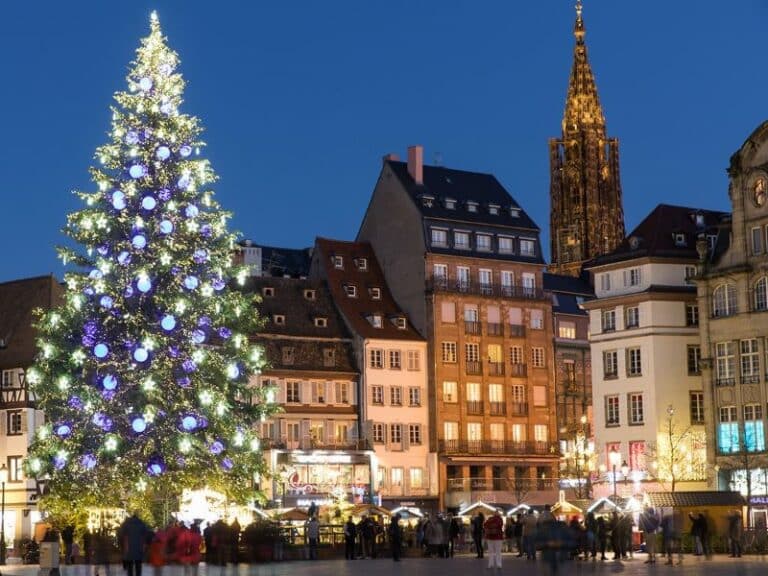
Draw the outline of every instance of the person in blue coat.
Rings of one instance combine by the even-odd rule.
[[[126,519],[120,527],[117,534],[123,557],[128,576],[141,576],[146,544],[151,540],[152,532],[149,528],[138,516],[135,511],[133,515]]]

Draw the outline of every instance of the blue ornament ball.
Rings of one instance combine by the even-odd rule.
[[[142,208],[148,211],[152,210],[156,207],[157,203],[156,199],[150,195],[146,195],[142,200]]]
[[[87,470],[92,470],[97,464],[97,459],[93,454],[89,453],[81,456],[81,466]]]
[[[191,275],[184,278],[184,285],[188,290],[192,290],[196,289],[199,285],[199,279],[195,276]]]
[[[117,210],[123,210],[126,206],[126,201],[125,194],[121,191],[117,190],[112,193],[111,200],[113,207]]]
[[[123,266],[127,266],[131,261],[131,255],[128,251],[123,251],[118,254],[117,260],[119,264]]]
[[[152,281],[148,276],[144,275],[137,276],[136,285],[137,288],[140,292],[145,293],[149,292],[152,288]]]
[[[142,234],[137,234],[132,238],[131,242],[133,247],[140,250],[145,248],[147,243],[146,237]]]
[[[126,144],[130,145],[134,145],[138,143],[139,141],[139,135],[137,131],[132,130],[127,132],[125,139]]]
[[[193,331],[191,339],[194,344],[202,344],[206,339],[206,335],[204,331],[199,329]]]
[[[189,145],[182,145],[179,150],[179,153],[181,157],[185,158],[190,156],[192,152],[192,147]]]
[[[144,177],[147,173],[146,166],[139,164],[134,164],[129,169],[129,174],[132,178],[137,179]]]
[[[105,358],[109,353],[109,347],[104,343],[99,343],[94,346],[93,351],[94,356],[99,359]]]
[[[139,345],[133,352],[133,357],[135,361],[142,363],[146,361],[149,357],[149,351],[145,348]]]
[[[193,218],[197,217],[199,213],[199,209],[193,204],[191,204],[186,207],[185,211],[185,215],[189,218]]]
[[[174,316],[169,314],[167,314],[162,317],[161,322],[161,327],[166,331],[172,331],[177,326],[177,322]]]
[[[164,145],[157,147],[156,154],[156,158],[161,161],[165,161],[170,157],[171,153],[170,148]]]
[[[140,79],[139,84],[139,88],[143,91],[145,92],[151,90],[151,89],[153,85],[152,79],[148,77],[144,77]]]
[[[168,235],[172,233],[174,229],[174,226],[172,221],[166,219],[161,221],[159,225],[159,229],[160,233],[164,235]]]
[[[102,308],[109,309],[113,308],[114,302],[114,301],[112,297],[107,295],[105,295],[100,298],[99,302]]]
[[[147,427],[146,421],[141,417],[136,417],[131,421],[131,426],[134,432],[141,433],[145,431]]]
[[[106,374],[102,380],[102,386],[107,390],[114,390],[117,386],[118,382],[116,376],[110,374]]]

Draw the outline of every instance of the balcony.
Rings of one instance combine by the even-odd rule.
[[[490,411],[491,416],[501,416],[506,415],[506,404],[503,402],[489,402]]]
[[[505,366],[503,362],[493,362],[489,361],[488,364],[489,375],[494,376],[503,376],[505,372]]]
[[[438,451],[445,454],[494,454],[517,455],[558,455],[558,449],[556,444],[547,442],[516,442],[505,440],[438,440]]]
[[[717,377],[715,380],[715,385],[718,387],[735,386],[735,377]]]
[[[524,325],[509,324],[509,337],[525,337],[526,330]]]
[[[511,402],[510,405],[510,416],[528,416],[528,402]]]
[[[473,321],[465,320],[464,324],[465,326],[465,334],[471,334],[480,335],[482,332],[481,327],[481,323],[477,321]]]
[[[488,336],[504,336],[503,324],[499,323],[492,323],[488,322],[486,326]]]
[[[741,375],[740,380],[741,384],[757,384],[760,382],[760,378],[758,374],[754,374],[750,375]]]
[[[471,478],[447,478],[447,492],[453,492],[490,491],[507,491],[511,493],[529,493],[534,490],[539,491],[550,491],[556,488],[554,479],[550,478],[528,479],[515,479],[499,477],[491,478],[469,477]]]
[[[465,280],[449,280],[440,276],[433,276],[428,283],[427,289],[433,292],[460,293],[491,297],[497,297],[515,299],[522,299],[545,300],[549,298],[549,294],[540,288],[535,288],[519,285],[502,285],[498,283],[486,283],[474,285]]]
[[[465,372],[468,375],[482,375],[482,362],[478,361],[466,361]]]
[[[321,440],[310,438],[293,439],[285,437],[278,438],[265,438],[261,440],[261,445],[264,450],[272,449],[287,450],[311,450],[315,449],[330,450],[372,450],[373,448],[370,442],[364,439],[335,440],[337,439]]]
[[[527,365],[522,363],[518,364],[510,364],[510,376],[521,377],[527,377]]]
[[[474,415],[482,415],[484,412],[484,402],[481,400],[468,400],[466,403],[467,414]]]

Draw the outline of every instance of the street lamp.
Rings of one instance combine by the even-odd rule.
[[[625,459],[622,463],[621,469],[622,473],[623,479],[624,484],[626,484],[629,476],[630,468]]]
[[[621,454],[613,447],[609,453],[609,461],[611,465],[612,469],[613,487],[613,495],[615,499],[617,496],[617,487],[616,470],[622,461]]]
[[[6,465],[2,464],[0,467],[0,488],[1,492],[0,509],[0,565],[6,565],[6,551],[5,528],[5,486],[8,479],[8,470]]]

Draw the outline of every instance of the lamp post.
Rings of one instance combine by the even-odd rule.
[[[621,469],[623,478],[623,481],[626,486],[626,482],[627,483],[630,470],[630,468],[625,459],[622,463]],[[625,491],[626,493],[626,489],[625,487]]]
[[[612,469],[613,489],[613,495],[615,499],[617,496],[617,489],[616,468],[620,465],[621,461],[621,454],[613,447],[609,453],[609,461],[611,465]]]
[[[8,479],[8,470],[6,465],[2,464],[0,467],[0,489],[1,493],[0,500],[0,565],[6,565],[6,551],[5,528],[5,486]]]

